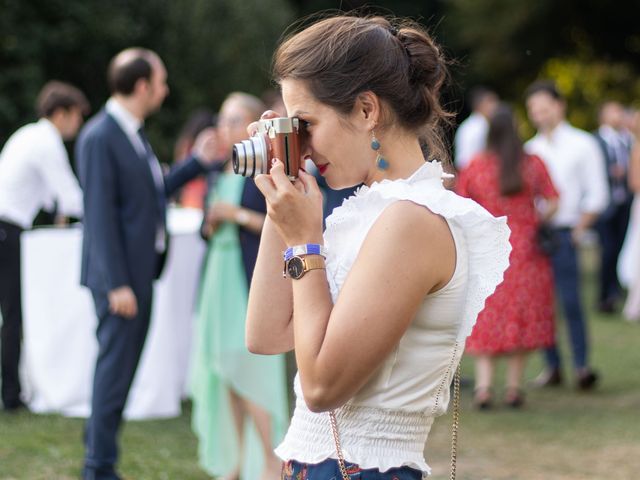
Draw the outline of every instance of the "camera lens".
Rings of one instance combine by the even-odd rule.
[[[267,172],[267,145],[262,135],[257,135],[239,143],[234,144],[232,154],[232,162],[234,173],[247,177],[255,177],[255,175]]]

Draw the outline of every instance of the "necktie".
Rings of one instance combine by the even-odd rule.
[[[138,135],[141,140],[145,150],[145,154],[144,155],[149,165],[155,186],[158,193],[162,193],[164,196],[164,181],[162,171],[157,158],[155,155],[149,142],[143,127],[138,130]]]
[[[148,163],[151,173],[156,192],[156,199],[159,211],[159,224],[157,225],[156,246],[156,250],[160,252],[164,251],[166,247],[165,236],[165,221],[166,199],[164,189],[164,179],[160,165],[147,138],[144,128],[140,127],[138,131],[138,135],[144,147],[145,151],[144,155],[145,159]]]

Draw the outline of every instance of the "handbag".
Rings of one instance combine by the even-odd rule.
[[[547,224],[543,223],[538,226],[536,237],[536,242],[540,250],[546,255],[550,256],[556,253],[558,249],[559,245],[554,229]]]
[[[456,475],[457,453],[459,418],[460,396],[460,385],[461,367],[459,363],[454,376],[453,387],[453,414],[451,452],[451,459],[450,480],[456,480]],[[335,411],[330,411],[329,414],[331,427],[337,453],[340,472],[343,480],[351,480],[346,469],[345,462],[340,442]]]

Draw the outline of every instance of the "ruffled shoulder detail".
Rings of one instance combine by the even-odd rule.
[[[473,200],[462,197],[444,188],[442,180],[450,175],[444,173],[440,162],[432,161],[419,168],[410,178],[398,180],[387,180],[362,187],[327,218],[327,229],[325,233],[325,242],[331,252],[331,245],[359,245],[373,224],[385,208],[395,201],[408,200],[424,206],[433,212],[445,218],[449,224],[455,225],[463,237],[456,248],[467,248],[468,275],[467,297],[464,303],[461,325],[456,339],[463,342],[470,334],[480,312],[484,307],[486,300],[503,280],[504,273],[508,267],[511,248],[509,241],[510,231],[505,217],[495,217]],[[337,264],[349,263],[333,258]],[[360,238],[353,238],[355,230]],[[328,268],[332,259],[328,258]]]

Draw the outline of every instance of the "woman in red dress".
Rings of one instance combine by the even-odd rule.
[[[458,193],[475,200],[495,216],[506,216],[511,232],[511,244],[510,265],[504,276],[504,281],[487,300],[485,308],[480,314],[471,336],[467,340],[467,352],[476,357],[475,404],[482,409],[491,407],[491,390],[496,357],[507,356],[507,370],[505,403],[513,407],[520,407],[524,400],[521,383],[528,352],[552,345],[554,337],[554,306],[552,270],[549,258],[540,250],[537,240],[538,227],[556,212],[558,194],[541,159],[524,153],[513,114],[509,106],[501,105],[491,118],[486,151],[477,155],[460,175],[457,186]]]

